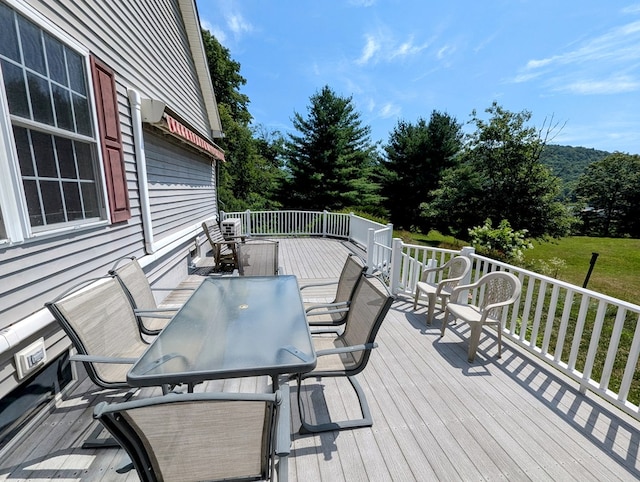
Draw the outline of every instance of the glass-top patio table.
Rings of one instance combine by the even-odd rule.
[[[296,276],[278,276],[206,278],[130,370],[126,378],[132,386],[157,386],[165,384],[196,383],[215,379],[267,375],[272,377],[275,389],[278,385],[278,375],[303,373],[312,370],[317,363]]]

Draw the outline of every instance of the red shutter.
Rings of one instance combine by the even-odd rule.
[[[115,85],[115,77],[113,71],[91,55],[91,64],[98,119],[101,149],[104,166],[111,219],[114,223],[124,221],[131,217],[130,207],[125,169],[117,102],[117,93]]]

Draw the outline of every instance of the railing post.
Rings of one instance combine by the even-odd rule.
[[[375,242],[375,231],[373,228],[369,228],[367,232],[367,250],[366,248],[367,256],[367,264],[369,272],[373,272],[376,267],[376,260],[374,256]]]
[[[323,210],[322,225],[322,236],[325,237],[327,236],[327,220],[328,214],[327,210]]]
[[[391,268],[390,283],[390,289],[393,295],[397,294],[399,290],[402,259],[402,240],[399,238],[394,238],[392,241]]]
[[[353,242],[352,231],[353,222],[354,214],[355,213],[351,212],[349,214],[349,223],[348,236],[347,234],[348,241]]]
[[[248,208],[245,212],[246,222],[246,227],[247,231],[246,236],[251,238],[252,234],[251,217],[251,213],[249,209]]]

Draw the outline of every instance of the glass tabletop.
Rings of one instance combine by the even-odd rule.
[[[159,384],[200,382],[205,380],[246,376],[291,374],[307,372],[315,367],[316,359],[296,276],[278,276],[206,278],[166,327],[157,337],[128,373],[128,382],[133,386],[154,386]]]

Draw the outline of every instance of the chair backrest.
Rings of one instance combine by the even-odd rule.
[[[115,404],[101,403],[94,408],[94,418],[98,418],[128,453],[142,481],[169,481],[234,480],[263,480],[271,477],[273,467],[276,414],[280,393],[270,394],[213,393],[173,393],[163,396]]]
[[[338,282],[334,303],[345,302],[351,300],[352,298],[358,283],[368,268],[362,259],[353,253],[349,253],[342,270]]]
[[[142,339],[138,328],[137,321],[130,303],[120,284],[112,276],[84,282],[67,291],[54,300],[45,304],[70,338],[79,354],[105,357],[124,358],[138,358],[148,346]],[[112,364],[83,362],[89,376],[96,385],[106,388],[127,388],[126,377],[130,364]]]
[[[502,310],[504,306],[515,302],[519,297],[521,293],[521,283],[518,277],[511,273],[500,271],[498,272],[491,272],[484,275],[477,282],[480,290],[480,298],[477,306],[482,310],[489,305],[497,303],[503,303],[503,305],[489,310],[486,317],[495,320],[499,320],[502,314]]]
[[[117,261],[109,272],[109,274],[116,278],[121,284],[125,292],[129,297],[134,308],[148,310],[152,310],[157,308],[157,304],[147,277],[135,257],[126,257]]]
[[[465,256],[455,256],[448,261],[444,266],[446,275],[445,273],[443,280],[439,283],[442,285],[441,289],[449,292],[458,285],[471,269],[471,262],[469,258]]]
[[[356,374],[363,370],[367,363],[379,329],[395,297],[389,291],[387,287],[379,277],[370,275],[363,275],[355,290],[347,316],[345,328],[342,334],[338,337],[339,343],[345,346],[370,345],[368,349],[356,352],[343,359],[349,375]]]
[[[223,261],[228,260],[236,267],[238,266],[237,242],[225,239],[217,222],[211,220],[202,222],[203,230],[212,248],[213,253],[216,266],[220,265]]]

